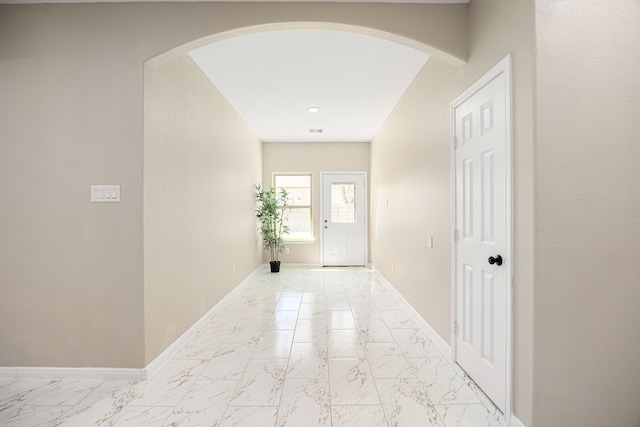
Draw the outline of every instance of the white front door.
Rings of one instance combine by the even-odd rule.
[[[455,316],[454,330],[455,340],[454,356],[457,362],[503,412],[509,407],[510,355],[511,258],[510,137],[510,115],[509,76],[500,66],[508,68],[508,61],[494,69],[453,104],[455,176],[455,230],[454,234]]]
[[[342,172],[340,173],[321,173],[322,200],[321,229],[322,265],[327,266],[364,266],[366,262],[366,172]]]

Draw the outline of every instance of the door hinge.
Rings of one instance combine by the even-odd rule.
[[[458,325],[457,321],[454,321],[453,327],[454,331],[454,335],[457,335],[458,333]]]
[[[454,241],[458,242],[457,241],[459,240],[459,234],[458,230],[454,230]]]
[[[458,137],[455,137],[454,135],[453,142],[454,149],[457,149],[458,147]]]

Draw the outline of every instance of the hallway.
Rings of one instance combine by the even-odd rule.
[[[0,379],[0,424],[4,426],[79,426],[102,425],[129,426],[359,426],[438,427],[461,426],[500,427],[504,419],[477,387],[456,368],[420,323],[378,274],[366,268],[329,269],[284,265],[280,274],[271,274],[266,266],[246,280],[212,311],[213,315],[206,324],[159,374],[146,381]]]

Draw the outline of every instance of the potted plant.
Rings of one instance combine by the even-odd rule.
[[[278,255],[284,251],[285,247],[283,236],[289,233],[289,229],[285,222],[291,208],[289,204],[287,190],[281,189],[278,195],[275,188],[263,189],[259,184],[254,186],[255,190],[255,198],[257,203],[256,214],[260,224],[260,231],[263,241],[263,246],[265,250],[269,250],[271,259],[270,264],[271,272],[279,272],[280,266]]]

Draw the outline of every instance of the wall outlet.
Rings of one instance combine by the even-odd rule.
[[[289,247],[285,247],[285,254],[289,254],[290,252],[290,251]]]

